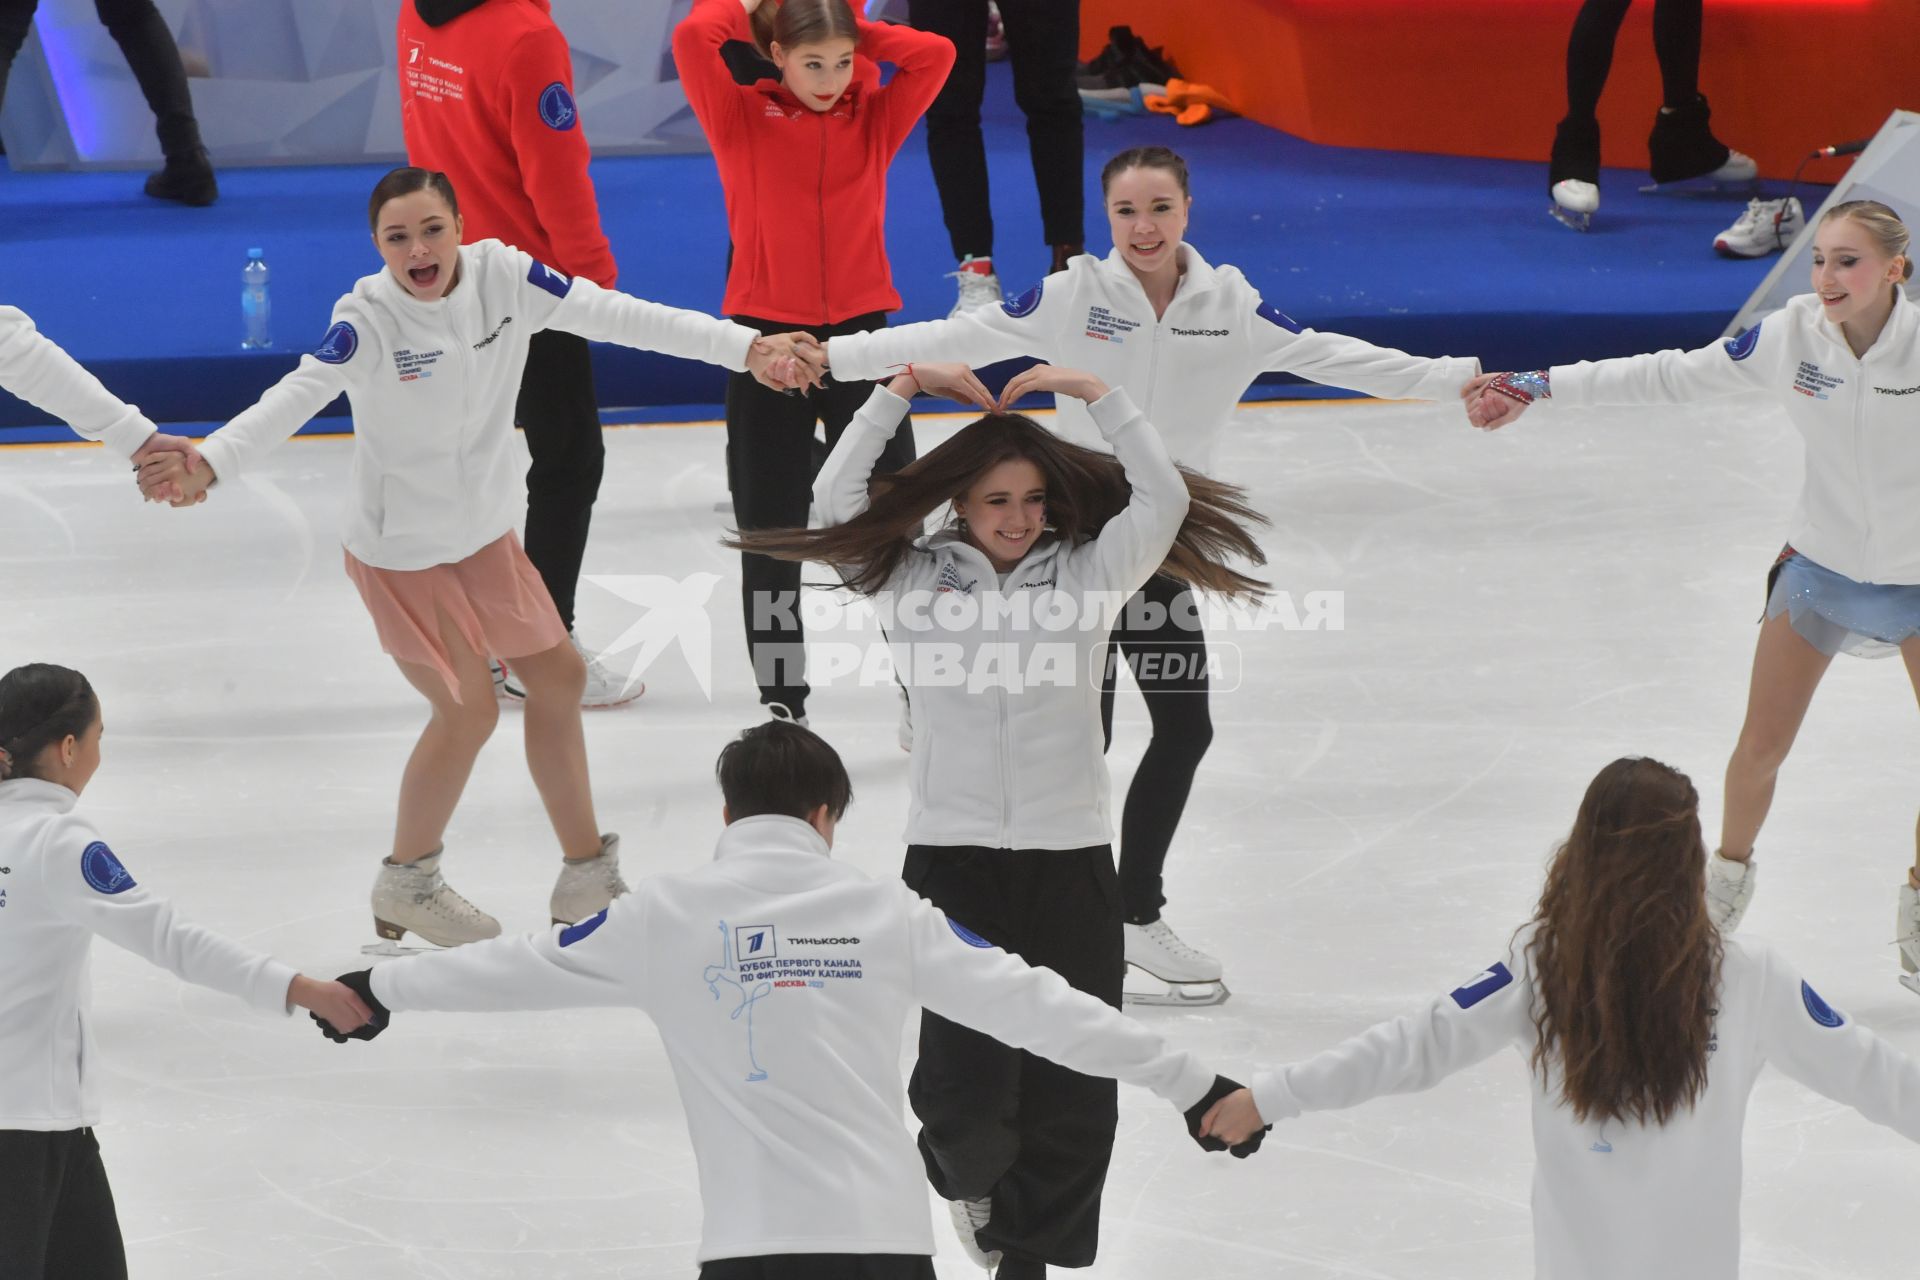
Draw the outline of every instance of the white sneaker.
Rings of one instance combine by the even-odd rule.
[[[805,715],[795,716],[789,707],[782,703],[774,702],[766,704],[771,719],[793,723],[803,728],[809,728],[809,720]]]
[[[1174,983],[1216,983],[1222,979],[1222,966],[1218,959],[1184,942],[1162,918],[1146,925],[1127,924],[1124,929],[1124,949],[1126,962],[1165,982]]]
[[[497,700],[512,702],[524,701],[525,693],[500,659],[490,658],[489,663],[494,693]]]
[[[575,633],[570,633],[569,637],[576,651],[582,657],[587,669],[587,679],[581,702],[582,708],[602,708],[620,705],[638,698],[647,691],[645,682],[635,679],[630,682],[628,676],[616,673],[601,662],[597,654],[585,648]]]
[[[1753,896],[1757,866],[1752,860],[1741,862],[1726,858],[1716,849],[1710,854],[1707,867],[1706,894],[1710,919],[1723,934],[1736,931]]]
[[[442,854],[438,851],[407,865],[383,860],[370,898],[376,930],[380,938],[396,943],[409,931],[438,946],[451,947],[496,937],[502,932],[498,921],[469,902],[447,885],[439,871]]]
[[[1745,213],[1730,227],[1715,238],[1714,249],[1726,257],[1755,258],[1784,250],[1805,226],[1803,209],[1796,197],[1773,200],[1751,199]]]
[[[977,1232],[989,1224],[991,1213],[991,1198],[982,1198],[975,1200],[952,1200],[948,1202],[950,1214],[956,1233],[967,1256],[978,1265],[990,1271],[999,1265],[1002,1256],[1000,1251],[984,1251],[978,1243]]]
[[[550,918],[554,924],[574,924],[591,916],[610,905],[614,899],[630,891],[620,874],[618,858],[620,839],[617,834],[604,834],[601,838],[600,852],[592,858],[564,861],[550,899]]]
[[[950,319],[968,311],[999,305],[1003,302],[1003,292],[997,274],[993,273],[990,258],[969,255],[961,261],[958,270],[947,275],[958,280],[958,299],[949,314]]]

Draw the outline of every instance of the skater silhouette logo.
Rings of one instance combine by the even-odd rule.
[[[768,1080],[768,1073],[757,1061],[753,1022],[754,1005],[774,991],[771,981],[758,980],[740,972],[745,959],[736,959],[736,937],[743,947],[750,942],[770,957],[775,944],[775,934],[772,926],[744,926],[734,930],[723,920],[718,923],[723,952],[721,963],[705,966],[702,978],[717,1002],[726,1003],[731,995],[731,1006],[727,1008],[727,1019],[743,1026],[747,1071],[744,1078],[748,1084]],[[724,995],[722,986],[730,989]]]

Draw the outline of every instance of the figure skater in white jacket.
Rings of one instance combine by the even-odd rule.
[[[1703,893],[1706,856],[1694,787],[1684,774],[1652,760],[1628,757],[1608,764],[1588,787],[1571,832],[1553,857],[1536,911],[1498,961],[1417,1013],[1381,1024],[1317,1056],[1265,1073],[1209,1110],[1204,1131],[1229,1143],[1307,1111],[1347,1108],[1382,1095],[1421,1091],[1507,1047],[1519,1049],[1531,1067],[1535,1271],[1540,1280],[1737,1280],[1743,1131],[1750,1093],[1768,1061],[1799,1082],[1912,1140],[1920,1140],[1920,1066],[1822,999],[1783,956],[1753,938],[1725,936],[1713,924]]]
[[[1089,372],[1127,393],[1159,431],[1174,461],[1210,473],[1214,448],[1249,384],[1263,372],[1283,372],[1376,396],[1451,401],[1480,369],[1475,359],[1417,357],[1341,335],[1307,329],[1277,309],[1234,266],[1209,264],[1184,238],[1192,205],[1187,165],[1177,153],[1158,145],[1121,152],[1105,165],[1101,181],[1114,249],[1103,259],[1082,255],[1017,299],[944,319],[831,338],[825,352],[835,378],[881,378],[909,361],[960,361],[975,367],[1024,355]],[[1156,574],[1124,612],[1114,637],[1135,675],[1152,721],[1152,736],[1128,791],[1122,812],[1119,869],[1128,963],[1167,983],[1165,992],[1139,990],[1129,1000],[1192,1006],[1227,999],[1220,960],[1183,940],[1164,919],[1164,865],[1199,766],[1211,742],[1205,634],[1194,599],[1178,581]],[[1061,397],[1054,428],[1074,442],[1100,447],[1087,410],[1070,397]],[[1103,699],[1103,725],[1111,740],[1112,684]]]
[[[507,661],[525,682],[525,754],[564,858],[550,901],[551,918],[569,924],[592,914],[625,889],[618,867],[618,836],[602,835],[594,812],[580,711],[586,666],[514,530],[525,504],[524,461],[513,432],[514,404],[530,337],[546,328],[702,360],[784,384],[808,378],[792,357],[793,335],[768,336],[711,316],[650,303],[562,274],[498,240],[463,245],[456,196],[444,173],[400,167],[376,184],[368,217],[386,268],[363,279],[335,305],[332,325],[316,352],[200,447],[207,466],[191,474],[180,460],[152,467],[154,483],[173,483],[191,495],[243,475],[343,390],[353,409],[354,452],[344,562],[373,619],[381,644],[433,711],[402,777],[396,833],[371,895],[376,932],[393,943],[409,931],[443,947],[498,935],[499,923],[448,887],[439,869],[444,835],[478,754],[498,720],[488,655]]]
[[[93,1130],[100,1120],[102,1071],[91,1023],[90,951],[96,934],[191,982],[233,995],[264,1011],[285,1015],[294,1004],[358,1027],[371,1015],[358,996],[337,982],[319,981],[176,916],[172,904],[137,881],[94,826],[76,808],[101,763],[102,717],[98,698],[84,675],[64,667],[33,663],[0,676],[0,974],[0,1200],[0,1275],[12,1280],[125,1280],[127,1265],[113,1198]]]
[[[1733,339],[1689,352],[1670,351],[1478,378],[1465,392],[1480,423],[1498,428],[1533,403],[1588,405],[1674,404],[1742,394],[1764,394],[1780,403],[1806,443],[1803,487],[1783,549],[1769,572],[1767,602],[1754,660],[1746,716],[1727,768],[1719,848],[1710,862],[1707,889],[1719,927],[1736,929],[1755,888],[1754,845],[1773,800],[1776,782],[1821,679],[1837,653],[1880,657],[1900,652],[1915,690],[1920,694],[1920,314],[1902,287],[1913,275],[1909,233],[1893,210],[1875,201],[1849,201],[1827,210],[1815,232],[1811,293],[1792,298],[1784,309]],[[1920,986],[1920,835],[1916,833],[1916,861],[1899,890],[1897,935],[1907,986]]]
[[[897,881],[877,881],[833,859],[835,829],[852,797],[851,781],[831,745],[797,724],[772,720],[747,730],[722,750],[717,765],[725,826],[711,864],[690,872],[649,877],[609,908],[576,926],[388,963],[344,978],[372,1007],[375,1021],[354,1039],[379,1035],[390,1011],[498,1011],[581,1007],[639,1008],[657,1025],[673,1068],[697,1162],[704,1219],[698,1253],[701,1280],[933,1280],[933,1243],[914,1147],[903,1127],[899,1047],[905,1023],[919,1005],[1062,1064],[1147,1087],[1186,1112],[1190,1134],[1213,1102],[1239,1088],[1112,1009],[982,940]],[[1233,1153],[1252,1154],[1258,1135]]]
[[[1056,971],[1075,987],[1118,1005],[1125,966],[1100,713],[1103,660],[1118,612],[1154,572],[1230,596],[1257,594],[1261,585],[1225,562],[1231,556],[1262,560],[1247,525],[1258,520],[1234,489],[1178,467],[1127,393],[1088,373],[1041,364],[1017,376],[1002,393],[1007,404],[1033,390],[1081,400],[1113,453],[1077,447],[1022,416],[995,413],[963,428],[933,452],[887,476],[873,467],[919,389],[986,404],[988,395],[965,365],[915,365],[872,394],[816,477],[814,500],[825,528],[739,533],[729,545],[774,556],[825,562],[876,605],[913,717],[905,882],[984,941]],[[1087,1267],[1096,1255],[1099,1202],[1117,1121],[1114,1089],[930,1013],[924,1019],[911,1091],[927,1173],[977,1260],[1000,1251],[1002,1280],[1044,1276],[1046,1266]],[[951,507],[952,523],[924,537],[924,519]]]

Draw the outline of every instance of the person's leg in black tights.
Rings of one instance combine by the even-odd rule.
[[[909,19],[915,28],[947,37],[955,45],[956,62],[940,92],[926,113],[926,147],[955,259],[992,257],[994,236],[989,197],[988,172],[980,116],[986,73],[987,0],[910,0]]]
[[[1703,0],[1657,0],[1653,14],[1654,44],[1663,84],[1663,105],[1672,108],[1682,107],[1694,102],[1698,95],[1698,75],[1702,46]]]
[[[589,344],[583,337],[557,330],[539,331],[531,338],[517,404],[516,421],[524,430],[531,461],[527,474],[528,504],[525,533],[525,552],[540,574],[568,631],[574,627],[577,587],[590,532],[592,512],[603,477],[605,457],[604,435],[598,414]]]
[[[150,177],[145,187],[148,195],[194,205],[211,204],[217,196],[217,184],[201,138],[179,49],[167,24],[151,0],[96,0],[96,14],[119,46],[155,117],[157,136],[166,162],[164,169]]]
[[[1084,125],[1076,78],[1080,25],[1078,0],[999,0],[1013,75],[1015,99],[1025,115],[1032,166],[1039,195],[1045,240],[1054,251],[1052,270],[1062,269],[1066,258],[1081,251],[1084,240]]]

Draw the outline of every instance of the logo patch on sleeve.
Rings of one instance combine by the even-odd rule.
[[[1513,982],[1513,976],[1503,963],[1496,963],[1450,993],[1451,998],[1463,1010],[1469,1009]]]
[[[1292,333],[1298,334],[1303,331],[1303,326],[1276,308],[1271,304],[1263,301],[1256,312],[1258,316]]]
[[[1741,361],[1749,357],[1757,347],[1761,330],[1761,324],[1757,323],[1743,333],[1724,342],[1724,348],[1732,360]]]
[[[1808,983],[1803,980],[1801,987],[1803,1002],[1809,1014],[1815,1022],[1824,1027],[1837,1028],[1843,1025],[1845,1021],[1844,1016],[1829,1006]]]
[[[996,945],[949,917],[948,922],[954,934],[969,945],[977,948],[988,949]]]
[[[578,117],[577,107],[571,94],[562,82],[554,82],[544,89],[538,101],[538,108],[541,120],[552,129],[563,132],[572,130],[576,125]]]
[[[331,326],[314,354],[317,359],[325,363],[339,365],[347,363],[357,351],[358,342],[357,333],[353,326],[345,321],[339,321]]]
[[[88,885],[101,894],[115,895],[136,886],[136,881],[105,843],[96,841],[85,848],[80,861],[81,872]]]
[[[530,268],[528,278],[529,282],[558,298],[565,298],[571,289],[572,279],[535,259]]]
[[[1023,318],[1033,313],[1040,304],[1043,294],[1044,280],[1017,297],[1003,302],[1003,311],[1009,316],[1015,318]]]
[[[572,945],[589,936],[606,921],[609,908],[604,908],[596,914],[563,929],[559,936],[559,945],[564,948]]]

